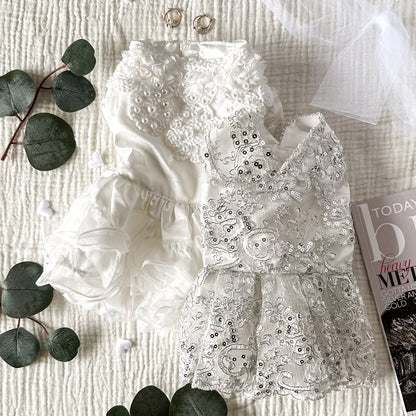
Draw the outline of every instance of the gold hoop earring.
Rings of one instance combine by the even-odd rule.
[[[176,27],[181,23],[182,17],[182,13],[181,9],[177,8],[169,8],[166,12],[163,17],[163,21],[164,21],[167,27],[172,28]]]
[[[206,34],[212,30],[215,20],[215,19],[204,14],[195,17],[193,21],[193,28],[197,34]]]

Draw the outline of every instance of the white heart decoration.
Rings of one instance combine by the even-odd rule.
[[[37,213],[40,215],[47,217],[48,217],[52,216],[53,212],[51,208],[50,207],[49,201],[45,200],[42,200],[39,204],[37,209]]]
[[[122,354],[126,351],[130,349],[132,346],[132,342],[128,340],[124,339],[118,339],[116,345],[116,351],[118,354]]]
[[[90,160],[89,161],[89,167],[92,168],[97,168],[103,166],[104,166],[104,164],[101,156],[99,152],[97,151],[95,151],[91,156]]]
[[[119,316],[118,311],[108,306],[104,306],[99,309],[98,314],[99,314],[101,318],[108,320],[106,321],[111,321],[113,318]]]

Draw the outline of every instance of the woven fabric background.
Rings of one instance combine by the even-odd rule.
[[[40,172],[31,168],[21,147],[16,147],[0,165],[0,280],[4,279],[11,266],[23,260],[42,261],[41,243],[43,230],[62,218],[73,200],[105,171],[115,166],[116,158],[111,135],[100,111],[100,103],[105,93],[106,82],[131,40],[140,38],[206,40],[248,40],[267,62],[269,83],[278,90],[283,106],[285,123],[300,114],[316,111],[308,105],[315,87],[312,75],[312,62],[323,52],[296,41],[284,31],[260,0],[177,0],[173,3],[166,0],[136,0],[130,3],[124,0],[0,0],[0,75],[17,68],[25,70],[38,82],[48,73],[60,65],[60,57],[71,42],[81,37],[89,40],[96,50],[97,66],[89,77],[96,87],[98,98],[92,105],[77,114],[64,114],[52,106],[47,92],[43,92],[36,111],[51,111],[67,120],[73,127],[78,147],[75,155],[66,165],[52,172]],[[138,333],[134,323],[109,324],[96,315],[74,307],[56,293],[52,306],[40,314],[39,318],[53,328],[68,326],[76,330],[82,342],[78,357],[70,363],[61,363],[50,358],[43,345],[36,363],[21,369],[14,369],[0,361],[0,414],[27,416],[100,416],[117,403],[129,406],[136,392],[148,384],[158,385],[170,396],[180,387],[176,351],[176,333],[165,337]],[[339,137],[344,147],[353,201],[415,187],[415,143],[410,134],[401,124],[387,116],[376,127],[324,112],[327,120]],[[287,397],[275,397],[254,403],[237,396],[227,401],[230,416],[374,416],[401,415],[400,401],[358,246],[355,251],[354,268],[375,334],[378,369],[378,388],[331,393],[325,398],[315,402],[294,400]],[[395,10],[402,18],[416,44],[416,10],[413,0],[401,0]],[[192,18],[204,12],[216,18],[214,30],[206,36],[197,36],[192,29]],[[166,29],[160,17],[173,5],[185,10],[182,24],[174,30]],[[0,122],[0,143],[3,148],[19,122],[15,118],[2,118]],[[115,353],[115,342],[118,337],[131,339],[134,345],[129,352],[120,356]],[[43,198],[49,200],[54,213],[52,220],[39,216],[35,210]],[[88,160],[96,149],[102,153],[106,167],[93,170],[88,167]],[[17,321],[0,314],[0,332],[13,328]],[[23,326],[43,337],[39,328],[29,321],[24,321]],[[324,1],[318,1],[316,7],[325,7]]]

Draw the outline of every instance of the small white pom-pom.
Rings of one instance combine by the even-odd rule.
[[[120,339],[118,339],[116,345],[116,351],[118,354],[122,354],[126,351],[130,349],[132,346],[132,344],[130,340]]]
[[[110,315],[106,308],[102,307],[98,312],[99,316],[105,319],[109,319],[110,317]]]
[[[37,213],[40,215],[47,217],[48,217],[52,216],[53,212],[51,208],[50,207],[49,201],[45,200],[42,200],[39,204],[37,209]]]
[[[104,166],[104,164],[101,155],[98,151],[95,151],[91,156],[90,160],[89,161],[89,167],[92,168],[97,168],[103,166]]]

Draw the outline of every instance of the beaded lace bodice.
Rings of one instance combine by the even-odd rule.
[[[319,113],[304,119],[316,123],[299,143],[288,153],[280,149],[277,141],[270,135],[256,116],[240,111],[224,123],[224,127],[212,130],[208,136],[208,148],[207,159],[212,160],[210,173],[211,181],[205,194],[206,201],[202,208],[204,231],[205,265],[210,268],[231,267],[238,271],[300,273],[323,272],[350,272],[354,239],[352,223],[349,211],[348,187],[344,179],[345,166],[339,141]],[[347,251],[347,255],[337,257],[336,250]]]
[[[178,159],[184,159],[199,163],[205,163],[204,135],[224,119],[243,109],[264,118],[267,111],[274,108],[274,96],[263,75],[265,66],[260,57],[249,48],[246,42],[227,44],[219,42],[200,43],[190,42],[173,42],[165,43],[146,41],[132,42],[129,50],[123,53],[123,62],[117,68],[110,82],[110,87],[129,93],[129,115],[139,130],[151,135],[163,134],[167,143]]]

